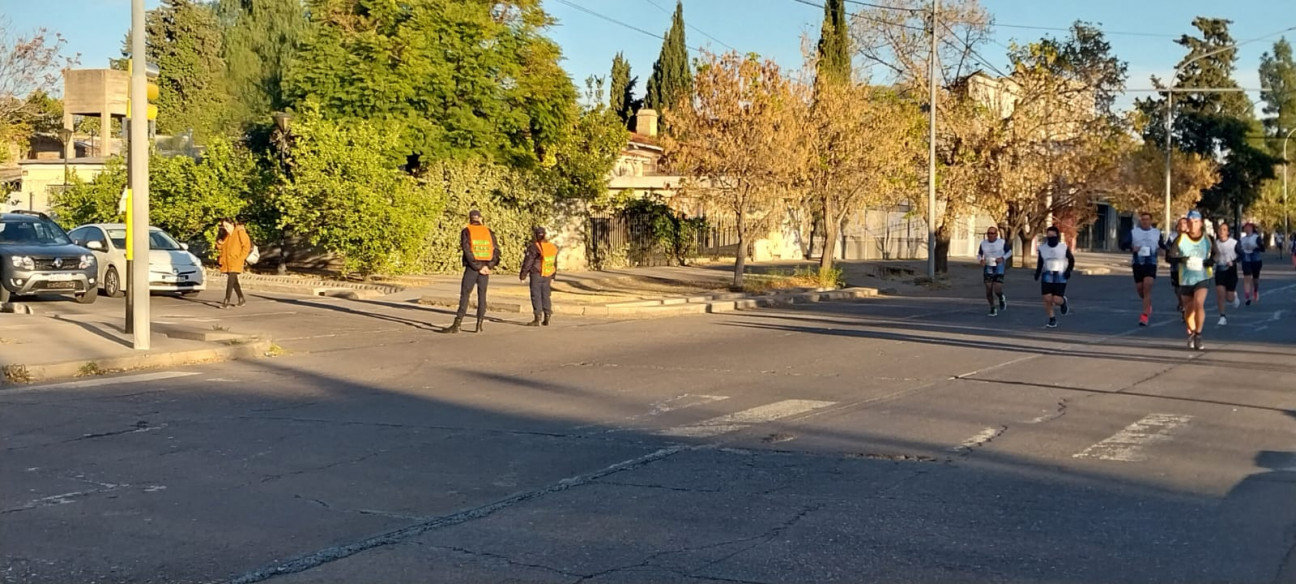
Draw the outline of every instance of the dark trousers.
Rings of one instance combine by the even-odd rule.
[[[469,268],[465,268],[461,283],[461,290],[457,318],[462,319],[466,314],[469,302],[469,296],[475,286],[477,290],[477,319],[485,318],[487,303],[487,292],[489,277]]]
[[[226,274],[227,282],[225,297],[226,303],[232,299],[232,295],[236,293],[241,301],[244,297],[239,281],[239,273],[230,272]]]
[[[533,272],[530,276],[530,295],[534,316],[539,317],[543,314],[552,314],[551,292],[552,276],[544,277]]]

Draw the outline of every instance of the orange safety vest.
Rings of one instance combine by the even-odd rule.
[[[556,272],[556,259],[558,251],[555,245],[547,241],[536,243],[542,259],[540,274],[544,277],[548,277],[553,276]]]
[[[470,249],[475,260],[488,262],[492,260],[494,256],[494,246],[491,235],[490,229],[483,225],[471,224],[467,226],[469,234],[470,242]]]

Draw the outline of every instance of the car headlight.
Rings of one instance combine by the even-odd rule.
[[[94,265],[95,259],[93,255],[82,255],[80,259],[79,269],[87,269]]]
[[[15,268],[26,270],[35,270],[35,265],[34,260],[28,256],[11,256],[11,265]]]

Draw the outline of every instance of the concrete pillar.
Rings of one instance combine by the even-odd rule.
[[[65,158],[75,158],[75,139],[66,144],[63,145],[63,154]],[[63,116],[63,127],[69,129],[74,129],[74,115],[65,109]]]
[[[100,143],[101,143],[99,155],[106,158],[113,155],[112,124],[113,118],[110,112],[105,111],[100,114]]]

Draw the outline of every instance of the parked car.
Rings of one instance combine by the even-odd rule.
[[[66,232],[45,214],[31,212],[0,213],[0,303],[7,302],[14,296],[36,294],[72,294],[82,304],[92,303],[97,299],[99,278],[97,261],[92,252],[73,243]]]
[[[178,242],[166,232],[152,226],[149,231],[149,289],[153,292],[177,292],[184,295],[190,295],[206,289],[204,271],[200,260],[188,251],[187,245]],[[99,280],[104,294],[110,297],[120,296],[127,288],[126,281],[127,267],[125,253],[127,230],[124,224],[89,224],[78,227],[69,234],[73,242],[90,250],[98,260]]]

